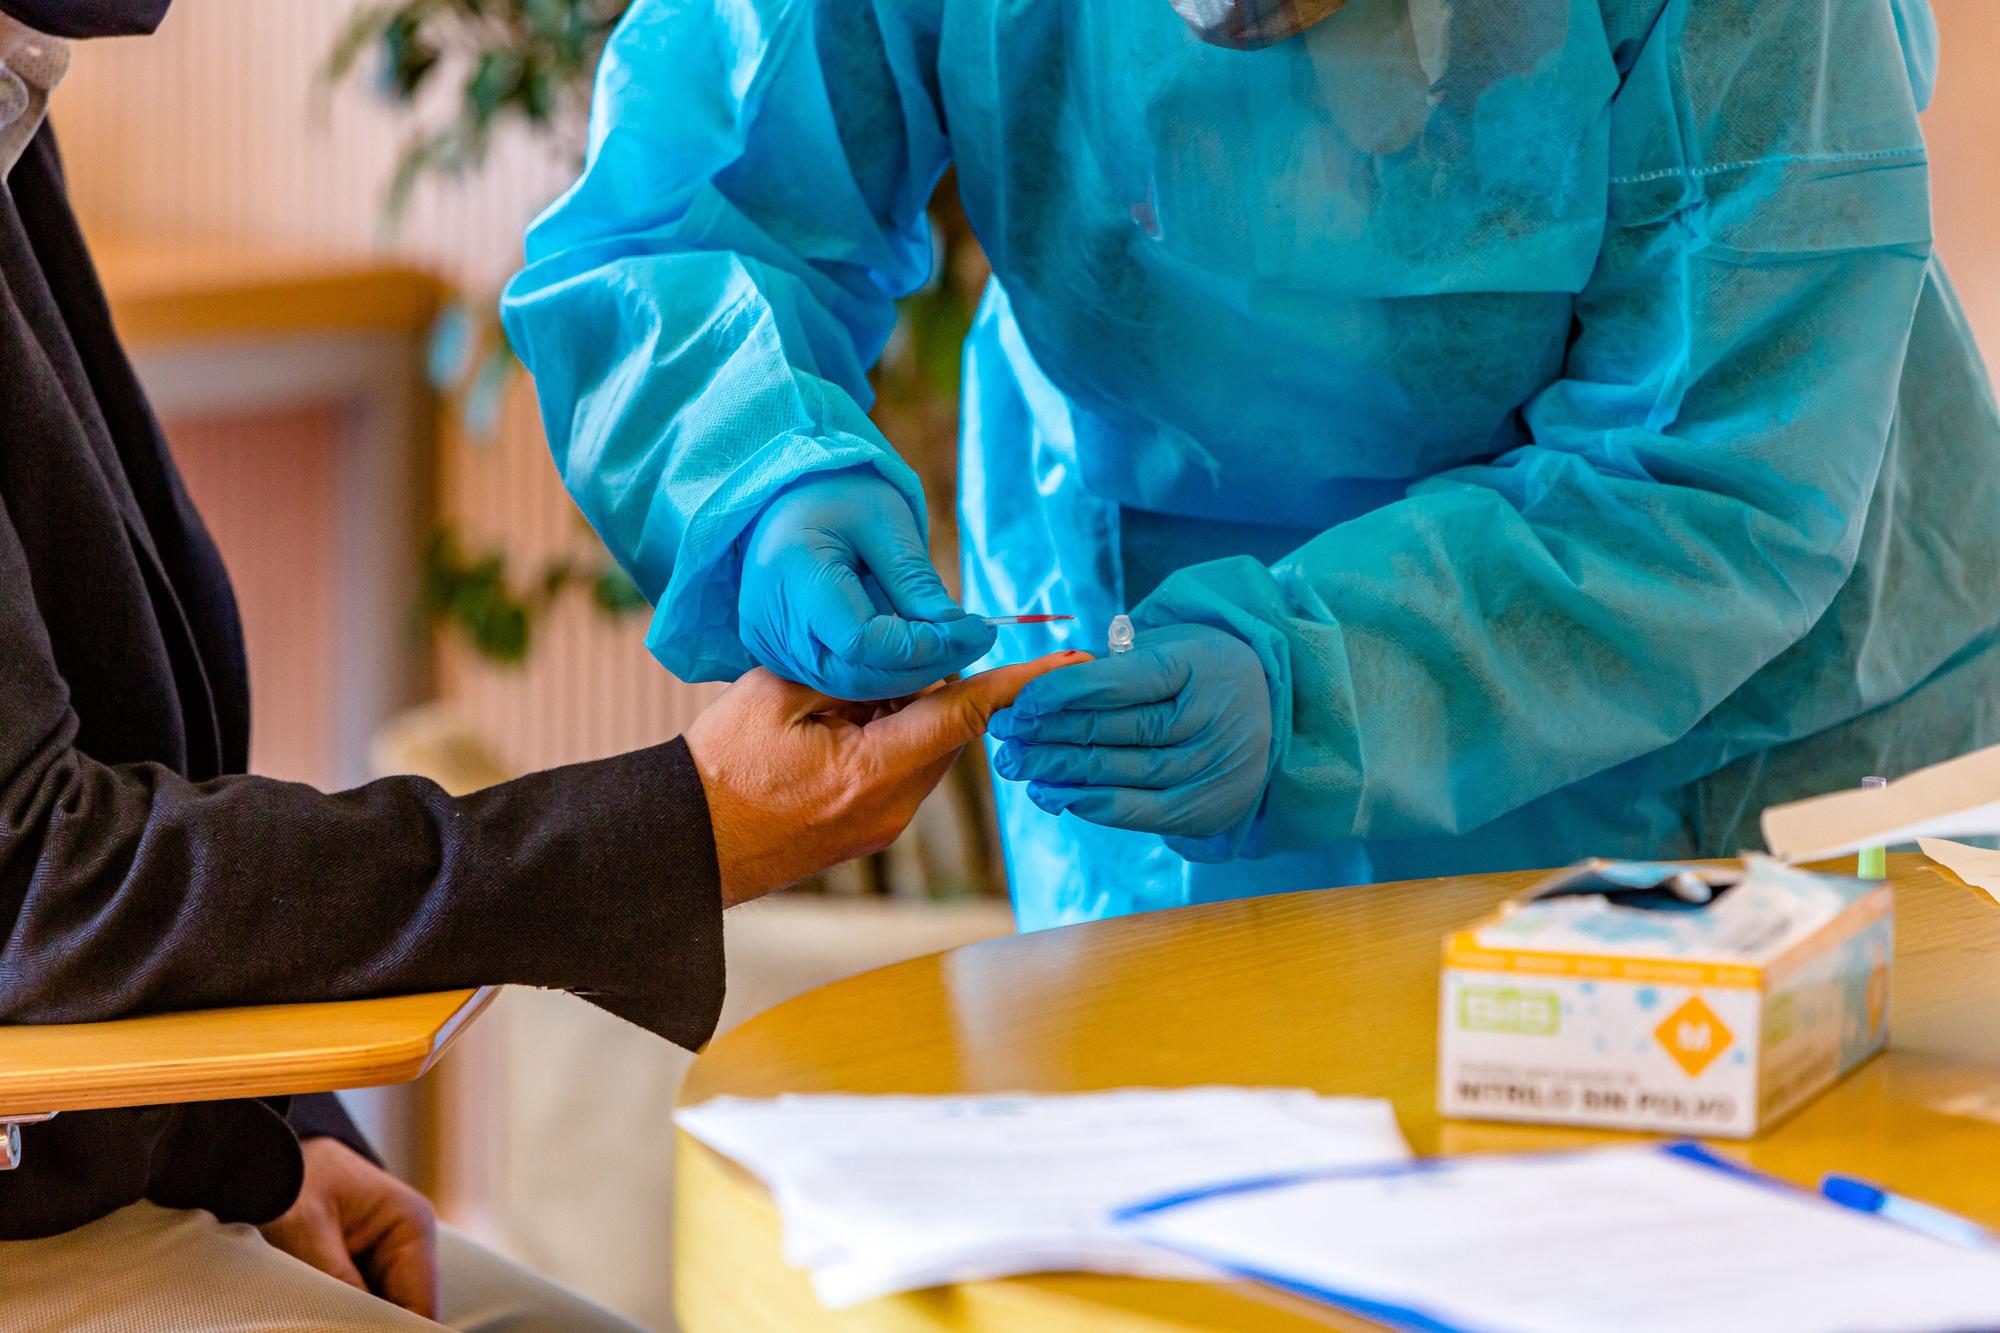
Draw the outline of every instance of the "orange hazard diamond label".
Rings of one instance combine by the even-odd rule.
[[[1653,1034],[1689,1077],[1697,1077],[1732,1044],[1733,1034],[1698,994],[1691,997],[1656,1027]]]

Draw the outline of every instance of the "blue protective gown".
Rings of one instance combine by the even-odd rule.
[[[1301,37],[1249,54],[1200,44],[1161,0],[638,0],[611,43],[600,77],[587,172],[529,233],[529,264],[506,294],[506,326],[536,377],[557,463],[585,513],[657,607],[649,644],[667,667],[692,680],[734,675],[749,665],[734,625],[740,537],[770,495],[804,472],[868,466],[917,499],[916,478],[866,419],[866,372],[930,264],[925,201],[948,164],[996,273],[967,349],[961,487],[967,604],[977,611],[1073,610],[1086,648],[1129,605],[1142,626],[1194,621],[1241,636],[1266,667],[1276,728],[1266,796],[1230,860],[1186,861],[1154,837],[1048,817],[1002,782],[1001,810],[1020,923],[1028,928],[1192,901],[1422,874],[1560,863],[1583,854],[1675,858],[1751,847],[1761,807],[2000,739],[2000,421],[1970,334],[1932,249],[1920,112],[1932,80],[1935,34],[1923,0],[1357,0]]]

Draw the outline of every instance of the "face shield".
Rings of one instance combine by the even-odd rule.
[[[1174,9],[1202,41],[1227,48],[1252,50],[1265,47],[1299,34],[1343,7],[1348,0],[1171,0]]]
[[[1489,291],[1537,281],[1512,273],[1509,260],[1551,230],[1602,233],[1602,183],[1575,169],[1577,146],[1601,120],[1611,71],[1592,0],[1496,4],[1489,0],[1173,0],[1175,5],[1304,20],[1311,5],[1319,20],[1290,39],[1249,54],[1197,39],[1177,12],[1158,4],[1140,21],[1121,3],[1075,5],[1064,23],[1068,39],[1090,55],[1063,68],[1063,106],[1091,147],[1064,187],[1116,200],[1155,257],[1206,275],[1206,280],[1286,291],[1378,296],[1418,295],[1469,286]]]

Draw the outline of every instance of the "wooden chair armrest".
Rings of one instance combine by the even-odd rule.
[[[32,1117],[52,1112],[287,1094],[407,1082],[429,1071],[447,1047],[489,1004],[498,988],[487,988],[339,1002],[261,1006],[154,1015],[89,1024],[0,1027],[0,1119]]]

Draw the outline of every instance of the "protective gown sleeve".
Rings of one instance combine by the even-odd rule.
[[[665,667],[687,680],[732,678],[754,664],[739,640],[736,605],[741,539],[771,497],[804,474],[871,467],[906,495],[921,527],[926,516],[918,479],[869,421],[867,372],[893,331],[896,301],[930,277],[931,241],[925,207],[947,161],[927,3],[886,0],[723,0],[705,5],[639,0],[612,37],[599,71],[586,171],[528,232],[528,263],[503,295],[504,326],[535,379],[553,455],[572,497],[656,609],[647,644]]]
[[[1340,837],[1391,838],[1465,832],[1539,796],[1672,743],[1815,624],[1850,574],[1888,440],[1906,345],[1930,256],[1927,170],[1913,90],[1890,10],[1878,4],[1783,0],[1707,3],[1627,4],[1629,31],[1613,35],[1623,77],[1612,108],[1610,212],[1597,269],[1577,299],[1564,375],[1524,408],[1529,442],[1486,463],[1448,471],[1413,486],[1404,499],[1326,532],[1268,569],[1244,558],[1194,566],[1172,575],[1139,609],[1144,623],[1205,622],[1241,635],[1259,651],[1272,686],[1276,737],[1262,809],[1227,839],[1181,849],[1198,858],[1288,851]]]

